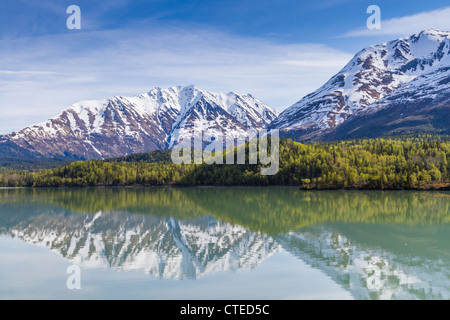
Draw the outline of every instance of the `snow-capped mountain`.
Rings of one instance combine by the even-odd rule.
[[[318,90],[308,95],[287,109],[275,120],[271,123],[270,128],[279,129],[286,135],[301,140],[325,140],[329,138],[340,138],[363,125],[365,119],[378,111],[378,115],[382,114],[392,122],[407,116],[404,112],[395,112],[399,105],[408,106],[408,117],[424,117],[423,110],[437,106],[444,107],[448,116],[449,112],[449,93],[450,45],[450,32],[429,29],[412,36],[372,46],[361,51],[337,74]],[[438,127],[443,127],[438,116],[427,118],[428,127],[433,127],[432,133],[440,131],[434,127],[436,121]],[[380,124],[375,122],[351,137],[363,137]],[[351,126],[347,130],[339,129],[342,125],[359,116],[357,125]],[[393,132],[386,130],[378,134],[408,132],[408,130],[394,130],[399,128],[394,126]],[[334,129],[343,131],[338,135],[333,133]],[[423,128],[415,128],[421,132]],[[417,113],[418,107],[422,113]]]
[[[192,86],[184,87],[156,88],[144,94],[132,97],[116,96],[107,100],[78,102],[48,121],[0,137],[0,158],[37,158],[56,157],[72,159],[98,159],[171,148],[185,138],[198,137],[203,132],[220,132],[225,135],[244,139],[265,128],[280,130],[282,135],[305,141],[346,139],[410,133],[450,133],[450,32],[429,29],[412,36],[372,46],[361,51],[337,74],[318,90],[308,95],[280,114],[249,94],[223,93],[208,92]]]
[[[71,106],[56,116],[43,123],[0,137],[0,149],[4,155],[19,156],[56,156],[86,159],[104,158],[171,148],[183,137],[190,137],[196,132],[211,130],[220,130],[224,135],[245,138],[249,132],[256,132],[266,127],[279,113],[252,96],[233,93],[217,93],[205,91],[193,86],[182,87],[178,86],[166,89],[156,88],[144,94],[132,97],[116,96],[110,99],[95,101],[82,101]]]

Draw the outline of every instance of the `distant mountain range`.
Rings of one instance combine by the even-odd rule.
[[[244,138],[263,129],[279,129],[281,134],[299,141],[323,141],[422,133],[450,134],[450,32],[429,29],[412,36],[372,46],[361,51],[338,73],[319,89],[303,98],[280,114],[249,94],[207,92],[193,86],[184,87],[156,88],[144,94],[133,97],[117,96],[106,100],[78,102],[49,120],[0,137],[0,158],[28,159],[34,158],[99,159],[171,148],[179,142],[181,137],[191,136],[207,129],[219,131],[229,136]]]
[[[179,141],[180,137],[189,137],[202,131],[217,130],[228,136],[243,138],[250,134],[254,134],[263,129],[279,115],[278,111],[269,107],[249,94],[241,95],[234,93],[217,93],[205,91],[193,86],[186,87],[171,87],[167,89],[156,88],[144,94],[133,97],[117,96],[106,100],[78,102],[46,122],[0,137],[0,157],[21,158],[29,158],[56,157],[76,159],[98,159],[171,148]]]

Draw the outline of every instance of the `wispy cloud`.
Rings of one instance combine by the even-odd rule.
[[[407,16],[394,18],[381,21],[381,30],[358,29],[350,31],[340,37],[377,36],[384,35],[410,35],[429,28],[444,30],[450,30],[450,7],[445,7],[437,10],[429,11]],[[383,18],[383,11],[381,11],[382,16]]]
[[[348,62],[352,55],[323,45],[313,44],[280,44],[256,38],[250,38],[206,30],[179,28],[147,28],[143,30],[130,29],[79,33],[0,41],[0,134],[32,124],[28,122],[31,116],[38,122],[58,113],[64,108],[80,100],[105,98],[115,95],[133,95],[145,92],[156,86],[163,87],[194,84],[209,91],[234,91],[242,93],[251,93],[273,107],[283,109],[319,87]]]
[[[59,73],[47,71],[41,71],[35,70],[37,71],[21,70],[0,70],[0,75],[54,75]]]

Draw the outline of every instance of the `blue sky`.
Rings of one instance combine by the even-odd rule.
[[[211,0],[207,1],[143,0],[134,1],[124,0],[99,1],[95,0],[27,0],[3,1],[0,17],[0,134],[6,133],[48,119],[76,101],[106,98],[115,95],[133,95],[145,92],[156,86],[163,87],[194,84],[200,88],[212,91],[233,91],[252,94],[276,109],[283,110],[320,86],[343,67],[354,54],[366,46],[413,34],[427,28],[450,30],[450,3],[446,1],[387,0],[379,1],[351,0],[318,0],[312,1],[276,0]],[[366,29],[367,7],[374,4],[381,8],[381,30]],[[81,30],[68,30],[66,8],[73,4],[81,8]]]

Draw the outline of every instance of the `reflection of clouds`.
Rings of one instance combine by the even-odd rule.
[[[61,259],[57,254],[51,253],[45,248],[38,248],[29,244],[27,245],[18,239],[0,235],[0,261],[3,261],[0,265],[0,299],[44,299],[63,295],[67,290],[65,283],[67,276],[65,272],[67,266],[67,262]],[[45,256],[46,267],[44,273],[38,262],[42,260]]]

